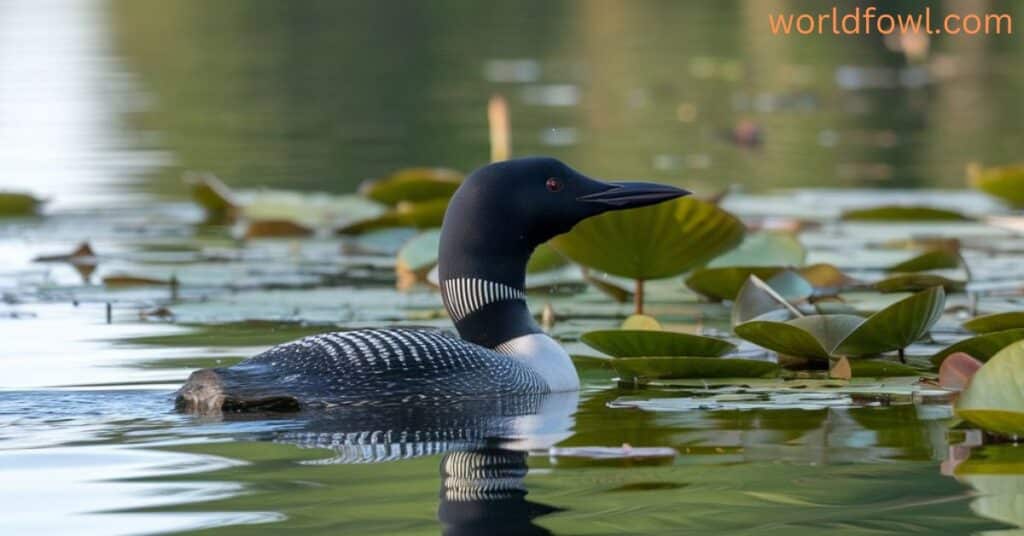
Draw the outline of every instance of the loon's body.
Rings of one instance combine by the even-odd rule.
[[[648,205],[688,194],[685,190],[648,183],[607,183],[590,179],[552,158],[527,158],[488,165],[469,175],[454,195],[446,212],[442,230],[438,265],[443,302],[460,336],[436,329],[393,328],[356,330],[316,335],[277,346],[232,367],[196,371],[178,393],[177,404],[182,409],[201,412],[228,410],[287,410],[338,405],[378,405],[425,401],[447,402],[462,399],[571,391],[578,390],[579,382],[568,354],[536,325],[525,303],[525,267],[535,247],[568,230],[584,219],[606,211]]]

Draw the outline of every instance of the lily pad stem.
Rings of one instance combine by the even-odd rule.
[[[644,304],[644,279],[636,279],[635,282],[634,302],[635,310],[635,314],[643,314]]]
[[[898,355],[901,362],[901,363],[905,364],[907,363],[905,353],[905,348],[899,348],[898,351]]]

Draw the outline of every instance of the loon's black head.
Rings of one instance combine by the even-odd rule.
[[[582,220],[609,211],[645,206],[687,195],[687,190],[665,185],[636,182],[604,182],[586,176],[554,158],[530,157],[490,164],[475,171],[467,178],[452,198],[444,223],[444,233],[450,234],[456,226],[468,226],[479,230],[484,241],[497,246],[515,249],[532,249],[557,235],[565,233]]]

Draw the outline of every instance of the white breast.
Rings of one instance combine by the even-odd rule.
[[[570,357],[557,341],[544,334],[528,334],[510,340],[500,344],[494,349],[500,353],[508,355],[527,365],[540,374],[544,378],[552,392],[579,391],[579,379]]]

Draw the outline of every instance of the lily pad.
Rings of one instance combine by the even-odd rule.
[[[393,209],[378,216],[354,222],[338,229],[338,234],[352,235],[361,234],[369,231],[397,227],[414,227],[420,229],[427,229],[441,226],[449,200],[445,198],[418,202],[401,202]]]
[[[1020,328],[1024,328],[1024,311],[1013,311],[980,316],[963,323],[963,327],[972,332],[979,334],[984,334]]]
[[[831,357],[836,346],[840,343],[864,321],[862,317],[850,315],[814,315],[782,322],[766,320],[753,320],[735,326],[734,331],[740,337],[753,343],[783,355],[813,359],[824,360]]]
[[[365,181],[360,186],[359,190],[361,194],[376,201],[390,205],[395,205],[402,201],[417,202],[438,199],[447,199],[454,193],[461,183],[463,176],[460,172],[445,168],[409,168],[400,170],[389,176],[382,179]]]
[[[935,354],[931,359],[933,364],[940,365],[949,355],[959,352],[965,353],[981,361],[985,362],[1000,351],[1011,344],[1024,339],[1024,328],[1019,328],[983,334],[960,341]]]
[[[663,329],[660,323],[653,317],[646,315],[634,314],[626,318],[620,326],[622,330],[635,330],[660,331]]]
[[[230,188],[214,175],[206,173],[186,173],[183,177],[183,181],[189,187],[193,200],[204,209],[208,221],[215,222],[231,221],[235,218],[241,205]]]
[[[556,250],[548,244],[542,244],[536,248],[530,257],[526,269],[528,273],[540,273],[561,268],[569,264],[569,261]]]
[[[905,261],[890,266],[885,270],[888,272],[905,273],[957,268],[961,266],[961,259],[958,253],[942,249],[937,249],[928,251]]]
[[[973,221],[973,219],[955,211],[924,206],[887,205],[878,207],[845,211],[840,218],[845,221],[886,222],[917,222],[940,221]]]
[[[654,331],[643,329],[621,329],[617,330],[598,330],[585,333],[580,337],[584,343],[602,352],[617,358],[630,357],[663,356],[680,356],[715,357],[724,355],[736,349],[735,345],[727,341],[715,338],[683,333],[664,331]]]
[[[36,214],[43,201],[28,194],[13,192],[0,192],[0,217],[15,216],[28,216]]]
[[[731,315],[731,321],[734,326],[753,319],[760,318],[769,313],[782,310],[788,313],[782,320],[802,316],[802,313],[793,306],[786,297],[756,276],[752,274],[736,296]]]
[[[957,416],[988,431],[1015,436],[1024,434],[1024,343],[1019,342],[1006,347],[990,359],[976,373],[958,399],[955,410]]]
[[[971,166],[968,170],[968,180],[971,186],[993,196],[1001,199],[1016,208],[1024,208],[1024,165],[1017,165],[983,168],[979,166]]]
[[[571,259],[588,267],[615,275],[642,280],[670,277],[702,265],[721,254],[735,247],[741,242],[745,232],[744,224],[733,215],[710,203],[693,198],[681,198],[676,200],[636,209],[609,212],[583,221],[571,231],[552,240],[552,245]]]
[[[901,300],[872,315],[835,348],[836,354],[856,356],[903,349],[922,338],[941,317],[945,306],[945,293],[942,287],[934,287]]]
[[[425,279],[430,270],[437,264],[440,235],[440,229],[432,229],[419,234],[404,244],[397,254],[396,265],[397,286],[401,289],[406,289]]]
[[[686,286],[697,293],[713,300],[732,300],[736,298],[743,286],[752,274],[760,279],[765,280],[770,278],[785,269],[777,266],[731,266],[719,268],[703,268],[695,270],[685,279]]]
[[[816,289],[825,289],[840,290],[859,283],[856,279],[850,277],[844,273],[834,265],[826,263],[819,263],[801,268],[798,273]]]
[[[955,281],[940,275],[923,273],[895,275],[874,283],[872,287],[876,290],[883,293],[910,292],[916,292],[941,285],[947,293],[963,292],[966,288],[966,283],[962,281]]]
[[[781,266],[799,266],[804,263],[806,256],[806,250],[796,236],[789,233],[773,231],[764,231],[748,235],[738,247],[714,259],[708,263],[707,268],[718,268],[744,266],[758,266],[762,267]]]
[[[255,220],[248,223],[245,229],[244,238],[248,239],[259,238],[307,237],[313,234],[315,230],[289,220]]]
[[[697,378],[737,378],[741,377],[758,378],[776,374],[779,368],[777,364],[769,361],[712,357],[687,357],[638,357],[614,358],[608,361],[620,376],[620,380],[641,379],[647,378],[658,379]]]

